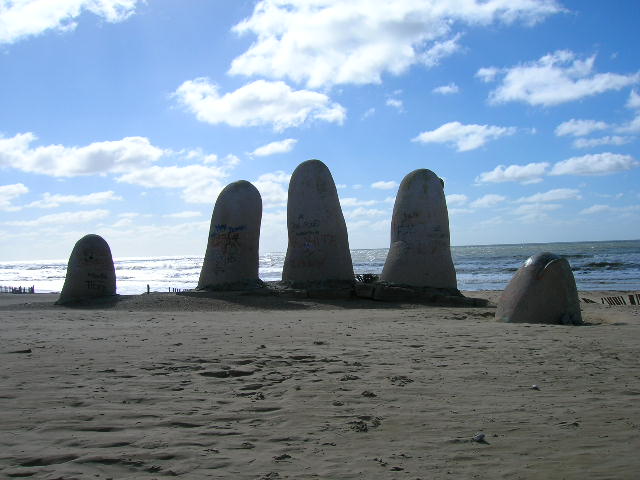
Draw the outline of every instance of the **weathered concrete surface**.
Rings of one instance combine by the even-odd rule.
[[[451,257],[448,213],[442,180],[434,173],[427,169],[418,169],[405,176],[399,188],[394,207],[391,225],[391,240],[389,252],[379,280],[387,283],[417,287],[427,287],[453,289],[457,288],[456,274]]]
[[[198,289],[217,290],[217,289],[240,290],[259,287],[261,283],[258,276],[259,260],[259,242],[262,213],[262,202],[260,194],[254,185],[247,181],[241,180],[227,185],[219,195],[213,211],[205,256],[198,283]]]
[[[300,164],[293,173],[289,186],[287,212],[288,246],[283,269],[282,280],[294,286],[312,284],[325,285],[328,289],[335,288],[342,284],[354,282],[352,262],[349,246],[347,228],[340,205],[336,188],[331,173],[324,163],[318,160],[310,160]]]
[[[520,323],[571,324],[577,325],[582,324],[580,306],[574,277],[569,264],[567,260],[551,253],[545,252],[530,257],[516,273],[501,295],[498,304],[495,317],[498,321]]]
[[[116,294],[116,282],[115,269],[109,245],[100,235],[88,234],[77,241],[70,255],[64,284],[59,298],[56,303],[63,304],[96,298],[112,296]]]

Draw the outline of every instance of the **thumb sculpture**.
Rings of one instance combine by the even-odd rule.
[[[96,298],[112,296],[116,294],[116,279],[114,265],[109,245],[100,235],[89,234],[77,241],[70,255],[64,284],[57,304],[63,304]]]
[[[319,160],[309,160],[300,164],[293,173],[289,185],[287,211],[288,245],[283,268],[282,280],[293,287],[339,283],[354,283],[353,270],[346,225],[339,201],[335,184],[327,166]]]
[[[516,273],[503,292],[498,302],[495,318],[499,321],[518,323],[533,323],[578,325],[582,324],[579,300],[574,277],[569,264],[567,260],[551,253],[546,252],[537,254],[527,259],[524,264]]]
[[[242,290],[263,286],[258,276],[259,264],[259,242],[262,213],[262,202],[260,194],[254,185],[247,181],[241,180],[227,185],[218,196],[212,215],[207,247],[198,283],[198,290]]]
[[[451,255],[448,213],[442,180],[433,172],[427,169],[417,169],[406,175],[400,184],[394,206],[391,225],[391,239],[389,251],[379,281],[395,284],[410,286],[457,290],[456,274]]]

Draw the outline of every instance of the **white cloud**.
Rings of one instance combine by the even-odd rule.
[[[393,189],[398,187],[398,183],[394,181],[378,181],[371,184],[371,188],[383,190]]]
[[[561,188],[559,189],[555,189],[539,193],[526,197],[522,197],[516,201],[519,203],[538,203],[551,202],[574,199],[579,199],[583,198],[579,195],[579,190],[575,189]]]
[[[191,218],[199,217],[203,214],[202,213],[197,211],[181,211],[183,212],[178,212],[170,214],[166,214],[162,217],[169,218],[180,218],[178,219]]]
[[[609,211],[613,208],[607,205],[597,204],[580,211],[580,214],[594,214]]]
[[[223,166],[227,168],[231,168],[236,166],[241,162],[239,158],[235,155],[231,154],[229,154],[224,157],[224,161]],[[204,163],[209,163],[205,161]]]
[[[640,114],[637,114],[631,121],[621,124],[609,124],[602,121],[579,119],[571,119],[558,125],[555,130],[556,136],[563,136],[570,135],[576,137],[586,136],[596,131],[600,131],[611,129],[620,133],[640,133]],[[634,139],[628,137],[614,136],[607,136],[597,139],[578,139],[573,142],[574,147],[579,148],[586,148],[604,145],[622,145],[630,142]],[[633,89],[625,106],[631,109],[636,109],[640,108],[640,96]]]
[[[103,18],[109,22],[118,22],[124,20],[134,13],[138,0],[66,0],[62,1],[42,0],[0,0],[0,44],[5,43],[10,44],[31,36],[38,35],[49,30],[64,32],[74,30],[77,25],[76,20],[83,12],[88,11]]]
[[[448,206],[460,206],[464,205],[468,202],[468,198],[466,195],[462,194],[448,194],[450,195],[446,195],[446,201]]]
[[[454,83],[450,83],[447,85],[445,85],[434,88],[432,91],[434,93],[443,95],[454,94],[459,92],[459,87]]]
[[[455,215],[474,213],[474,209],[462,208],[448,208],[448,213],[450,216]]]
[[[220,159],[218,155],[206,153],[200,148],[193,149],[184,149],[177,151],[172,151],[168,150],[164,152],[168,155],[180,157],[183,160],[187,160],[193,162],[199,162],[205,164],[215,164],[223,162],[226,164],[236,164],[240,163],[240,159],[236,156],[232,154],[228,154],[224,158]]]
[[[32,220],[14,221],[4,222],[5,225],[18,226],[33,226],[56,225],[63,225],[81,223],[86,223],[105,218],[110,214],[108,210],[99,209],[99,210],[64,212],[42,216],[36,219]]]
[[[385,215],[388,215],[388,212],[383,210],[377,209],[370,209],[359,207],[352,210],[344,211],[345,218],[373,217]]]
[[[478,125],[474,124],[464,125],[459,122],[455,121],[443,125],[434,130],[422,132],[416,137],[412,141],[423,143],[445,143],[454,144],[459,152],[472,150],[483,146],[487,141],[514,134],[516,131],[516,127],[503,127],[487,125]]]
[[[287,204],[288,194],[288,186],[291,176],[291,175],[281,171],[275,171],[277,172],[268,173],[260,175],[256,180],[252,182],[259,191],[262,198],[264,208],[279,206],[283,206]]]
[[[616,131],[620,133],[640,133],[640,114],[638,114],[633,120],[616,128]]]
[[[606,122],[591,120],[571,119],[562,123],[556,127],[555,132],[556,136],[564,136],[568,135],[577,136],[585,136],[595,131],[608,129],[610,127]]]
[[[43,194],[41,199],[30,203],[26,207],[49,208],[56,208],[63,204],[94,205],[102,204],[111,201],[118,201],[123,199],[112,191],[104,191],[102,192],[97,192],[85,195],[69,195],[53,194],[46,192]]]
[[[400,74],[416,64],[433,65],[459,49],[460,35],[453,31],[453,27],[488,25],[499,22],[508,23],[519,21],[531,24],[563,10],[554,0],[532,1],[528,0],[480,2],[476,0],[463,1],[427,2],[416,0],[406,0],[399,2],[363,0],[260,0],[256,5],[252,15],[235,26],[233,30],[239,34],[252,34],[257,38],[246,52],[233,60],[230,70],[230,74],[257,75],[272,78],[288,78],[298,83],[305,83],[312,88],[348,83],[355,84],[380,83],[383,73]]]
[[[134,218],[139,217],[142,215],[140,213],[134,212],[124,212],[117,215],[118,218]],[[150,214],[145,215],[148,216],[150,216]]]
[[[351,239],[358,234],[363,235],[369,238],[372,231],[382,231],[387,232],[389,228],[391,219],[387,217],[381,220],[361,219],[357,220],[353,219],[347,219],[347,226],[349,233],[349,238]]]
[[[214,125],[224,123],[234,127],[270,125],[277,131],[299,126],[310,120],[319,120],[342,124],[346,116],[346,110],[341,105],[331,102],[327,95],[309,90],[293,90],[282,81],[271,82],[263,80],[258,80],[243,86],[233,92],[220,95],[217,86],[205,78],[198,78],[183,83],[173,94],[180,102],[200,120]]]
[[[151,214],[142,214],[135,212],[125,212],[117,215],[118,220],[110,226],[115,227],[113,228],[120,227],[124,227],[132,225],[139,226],[139,221],[135,223],[133,219],[150,218],[154,216]]]
[[[493,67],[483,67],[478,70],[475,75],[477,77],[482,81],[486,83],[492,82],[500,72],[500,69]]]
[[[626,104],[627,108],[634,109],[640,109],[640,94],[637,93],[634,88],[630,93],[628,100]]]
[[[596,196],[603,198],[607,198],[622,199],[620,198],[624,197],[624,193],[620,192],[613,194],[608,194],[596,193]],[[640,199],[640,194],[638,194],[638,195]]]
[[[386,105],[395,108],[399,111],[403,111],[403,104],[402,100],[391,98],[386,100]]]
[[[202,149],[198,148],[193,149],[183,149],[179,151],[174,152],[175,154],[180,155],[186,160],[195,161],[200,161],[205,164],[210,163],[216,163],[218,160],[218,156],[215,154],[205,154]]]
[[[30,147],[37,137],[31,132],[17,134],[10,138],[0,138],[0,167],[6,167],[18,169],[26,172],[43,174],[58,177],[70,177],[113,172],[117,173],[147,166],[158,160],[167,152],[152,145],[146,137],[126,137],[121,140],[96,142],[83,147],[67,147],[60,145],[51,145],[36,147]]]
[[[476,178],[476,182],[480,183],[509,182],[513,181],[525,184],[540,182],[550,164],[546,162],[540,163],[530,163],[526,165],[508,165],[510,166],[499,165],[493,170],[489,172],[483,172]]]
[[[267,156],[275,154],[285,153],[289,152],[293,149],[298,140],[289,138],[284,140],[279,141],[275,141],[260,147],[256,148],[250,155],[257,156]]]
[[[419,57],[421,63],[428,67],[433,67],[438,65],[441,61],[443,59],[453,54],[462,48],[458,42],[462,36],[461,34],[457,34],[446,40],[437,42],[430,48],[421,55]]]
[[[125,217],[118,220],[112,224],[111,225],[112,228],[122,228],[130,226],[134,224],[133,220],[134,219]]]
[[[472,202],[471,206],[475,208],[487,208],[492,207],[496,205],[505,201],[507,199],[504,196],[495,194],[487,194]]]
[[[28,187],[21,183],[5,185],[0,186],[0,210],[9,211],[15,211],[20,209],[20,207],[16,207],[11,204],[12,200],[16,198],[29,192]]]
[[[550,172],[550,175],[604,175],[611,174],[632,169],[640,164],[631,156],[606,152],[607,153],[591,154],[578,157],[573,157],[555,164]]]
[[[640,74],[593,73],[593,68],[595,60],[595,55],[584,59],[576,58],[575,54],[568,50],[562,50],[546,55],[535,61],[502,70],[503,75],[502,82],[490,95],[490,103],[503,103],[513,101],[525,102],[531,105],[552,106],[613,90],[617,90],[640,81]]]
[[[207,154],[209,155],[204,155],[202,158],[202,163],[206,164],[210,164],[217,163],[219,159],[217,155],[215,154]]]
[[[369,117],[374,115],[375,113],[375,108],[372,107],[365,111],[361,118],[364,119],[369,118]]]
[[[572,145],[576,148],[591,148],[599,146],[610,145],[624,145],[630,143],[634,139],[631,137],[619,136],[613,135],[615,136],[608,136],[597,138],[588,139],[582,138],[575,139]]]
[[[562,205],[550,203],[528,203],[518,206],[512,213],[519,216],[520,221],[525,222],[535,222],[544,220],[548,218],[547,212],[554,211],[560,209]]]
[[[278,228],[278,230],[284,229],[285,234],[286,236],[287,224],[287,209],[282,209],[269,212],[264,212],[262,220],[262,224],[266,227],[269,225],[276,225]]]
[[[116,181],[142,186],[146,188],[182,188],[182,198],[189,203],[198,203],[213,204],[224,185],[222,181],[228,174],[226,168],[194,164],[185,166],[154,166],[129,172],[118,177]]]
[[[148,139],[143,137],[129,137],[116,141],[96,142],[84,147],[68,147],[61,145],[53,145],[34,147],[30,145],[36,138],[32,133],[23,133],[10,138],[0,138],[0,167],[13,168],[32,173],[37,173],[58,177],[71,177],[83,175],[110,174],[118,174],[117,181],[152,188],[183,188],[183,198],[189,203],[208,203],[213,201],[223,186],[221,182],[240,161],[237,156],[230,154],[221,159],[214,155],[208,155],[199,150],[179,151],[164,150],[152,145]],[[83,196],[45,194],[41,200],[34,202],[28,206],[47,208],[66,203],[76,203],[86,205],[92,205],[119,199],[113,192],[100,192]],[[164,157],[170,158],[181,155],[182,159],[201,161],[205,163],[182,166],[160,166],[152,164]]]
[[[505,222],[505,218],[501,215],[500,216],[496,216],[488,219],[477,222],[477,226],[481,228],[481,229],[492,228],[499,225],[503,225],[507,222]]]
[[[621,207],[615,207],[601,204],[597,204],[580,211],[580,214],[589,215],[587,214],[610,213],[627,213],[640,212],[640,205],[632,205]]]
[[[125,212],[117,215],[118,220],[111,225],[111,227],[116,228],[128,227],[134,224],[133,220],[136,218],[142,216],[136,212]]]
[[[356,198],[352,197],[340,198],[340,203],[343,208],[347,207],[364,206],[371,206],[379,202],[372,200],[360,200]]]

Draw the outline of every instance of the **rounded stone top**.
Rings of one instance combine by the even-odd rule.
[[[405,189],[410,189],[413,185],[413,183],[418,181],[424,183],[433,182],[437,181],[444,189],[444,181],[439,177],[434,172],[430,170],[425,168],[420,168],[422,169],[417,169],[407,174],[403,179],[400,185],[399,191]]]
[[[337,190],[331,172],[325,163],[316,159],[312,159],[303,162],[298,165],[292,174],[288,189],[288,209],[293,208],[297,209],[301,207],[306,210],[309,205],[316,203],[321,204],[332,203],[337,200],[339,205]],[[312,192],[316,193],[319,195],[312,194]]]
[[[423,176],[435,178],[439,177],[432,171],[428,169],[424,168],[420,168],[413,171],[407,174],[404,178],[404,179],[408,180],[418,176]]]
[[[239,180],[226,185],[219,194],[215,204],[215,208],[223,208],[226,213],[233,216],[239,215],[241,216],[246,215],[239,211],[248,208],[254,209],[248,206],[258,206],[260,211],[259,213],[261,217],[262,201],[260,192],[251,182],[244,180]]]
[[[83,242],[94,241],[102,243],[107,244],[106,240],[104,240],[104,238],[97,234],[86,234],[86,235],[82,237],[79,241]]]
[[[320,160],[316,159],[310,159],[305,161],[304,161],[299,164],[294,171],[294,172],[299,170],[306,169],[314,168],[319,169],[323,169],[329,171],[329,170],[325,163]]]
[[[530,256],[524,263],[522,268],[527,270],[531,269],[535,269],[540,276],[545,270],[548,267],[555,262],[561,262],[568,263],[564,258],[552,253],[548,252],[543,252]]]
[[[258,189],[250,182],[246,180],[238,180],[231,183],[224,187],[220,194],[220,195],[241,190],[246,190],[254,192],[259,195]]]
[[[545,266],[551,262],[556,260],[560,260],[562,257],[552,253],[548,252],[543,252],[533,255],[526,260],[523,267],[528,267],[532,265],[537,266]]]
[[[88,263],[95,262],[100,262],[104,260],[104,256],[107,255],[111,260],[111,253],[109,245],[104,238],[96,234],[87,234],[77,241],[74,249],[83,249],[82,253],[84,256],[83,260]]]

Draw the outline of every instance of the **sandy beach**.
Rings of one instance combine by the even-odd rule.
[[[577,327],[495,323],[493,307],[441,307],[356,300],[318,300],[227,295],[192,297],[165,293],[124,297],[118,301],[72,308],[53,305],[57,294],[0,295],[0,478],[103,479],[203,478],[300,479],[564,478],[633,479],[640,470],[640,355],[640,306],[603,306],[599,298],[623,292],[580,292],[580,296],[599,303],[580,303],[586,326]],[[468,292],[467,295],[496,301],[500,292]]]

